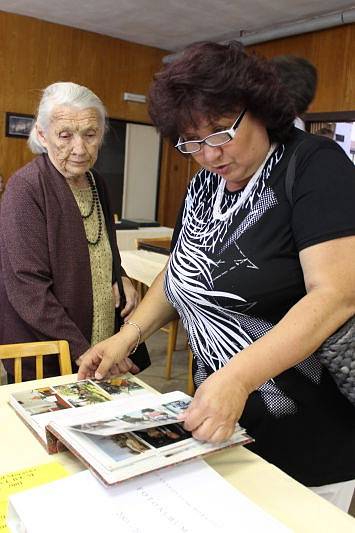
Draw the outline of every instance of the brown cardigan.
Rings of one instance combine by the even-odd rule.
[[[43,154],[15,173],[9,182],[0,205],[0,344],[53,339],[68,339],[73,361],[90,347],[93,313],[92,288],[89,253],[84,227],[75,199],[65,179],[52,164],[47,155]],[[120,255],[117,248],[115,230],[105,187],[101,178],[95,174],[95,178],[113,255],[113,280],[117,279],[122,292]],[[59,371],[56,358],[48,357],[45,366],[45,376],[57,375]],[[33,364],[25,364],[23,375],[25,379],[34,379]],[[149,365],[149,355],[144,353],[144,363],[138,364],[142,368]],[[117,315],[116,331],[120,319]],[[12,373],[11,367],[7,364],[7,370]]]

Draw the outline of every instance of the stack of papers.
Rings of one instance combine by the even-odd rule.
[[[133,479],[112,487],[104,487],[87,471],[79,473],[59,481],[11,497],[9,523],[12,533],[49,533],[59,533],[73,531],[89,533],[116,531],[120,533],[195,533],[258,532],[284,532],[288,529],[262,510],[235,489],[203,461],[197,459],[192,462],[168,468]]]

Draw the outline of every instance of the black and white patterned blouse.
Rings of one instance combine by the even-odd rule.
[[[351,163],[335,143],[323,145],[297,166],[293,207],[285,196],[285,173],[292,146],[307,134],[297,132],[292,142],[276,147],[265,163],[259,175],[242,191],[228,192],[222,177],[203,169],[192,179],[175,229],[172,252],[165,280],[166,296],[181,316],[194,356],[194,381],[198,387],[207,376],[221,368],[236,354],[270,330],[306,292],[298,251],[314,244],[355,233],[355,179]],[[343,398],[332,380],[313,354],[306,360],[264,384],[249,397],[241,422],[255,439],[254,450],[305,484],[320,485],[355,478],[355,413],[353,407]],[[346,458],[350,452],[354,460],[350,469],[348,463],[340,464],[329,461],[327,465],[312,455],[310,447],[316,455],[315,442],[327,448],[338,444],[333,439],[334,423],[342,434],[342,448]],[[350,444],[344,446],[345,432]],[[348,413],[343,420],[339,413]]]

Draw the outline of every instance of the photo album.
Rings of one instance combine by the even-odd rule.
[[[97,406],[114,402],[115,405],[120,404],[132,398],[157,396],[156,394],[145,388],[132,377],[120,376],[105,381],[87,380],[77,381],[64,384],[32,389],[11,394],[9,398],[9,403],[44,446],[48,449],[45,426],[52,420],[70,418],[74,411],[85,412],[94,410]]]
[[[189,431],[185,430],[179,417],[189,405],[191,397],[179,391],[162,394],[151,392],[143,387],[132,378],[120,377],[104,381],[86,380],[16,393],[11,396],[9,402],[26,424],[40,439],[50,454],[60,451],[69,450],[106,485],[111,485],[136,476],[216,451],[226,447],[248,443],[253,441],[238,424],[231,439],[220,444],[212,444],[194,439]]]

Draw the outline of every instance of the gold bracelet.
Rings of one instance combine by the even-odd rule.
[[[142,334],[141,327],[135,322],[131,321],[127,321],[121,326],[120,330],[121,329],[126,325],[130,325],[133,326],[137,329],[138,333],[138,338],[134,347],[131,351],[130,354],[134,354],[138,348],[139,345],[141,340]]]

